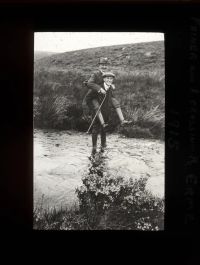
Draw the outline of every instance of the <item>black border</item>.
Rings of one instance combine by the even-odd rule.
[[[131,231],[131,236],[142,239],[154,239],[159,240],[173,237],[178,238],[196,238],[199,232],[199,170],[198,163],[190,159],[189,154],[199,159],[198,138],[199,132],[197,128],[199,116],[199,79],[197,78],[199,70],[199,51],[200,25],[196,18],[200,19],[199,5],[187,3],[182,4],[134,3],[91,3],[41,4],[2,5],[0,11],[1,47],[0,71],[2,100],[1,101],[1,118],[2,144],[1,152],[3,158],[2,171],[3,181],[1,187],[1,221],[6,229],[18,231],[28,231],[32,233],[38,233],[32,230],[33,190],[33,126],[32,122],[33,112],[32,102],[33,94],[33,37],[34,31],[147,31],[165,32],[166,72],[166,99],[165,164],[166,168],[165,185],[166,210],[165,219],[165,230],[151,233],[145,232]]]

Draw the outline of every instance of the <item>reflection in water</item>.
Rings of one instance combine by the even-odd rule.
[[[96,174],[101,177],[103,177],[103,173],[107,172],[108,166],[108,159],[107,154],[100,152],[93,155],[92,154],[89,158],[90,162],[89,167],[89,175]]]

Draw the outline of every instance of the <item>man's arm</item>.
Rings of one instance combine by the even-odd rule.
[[[93,90],[94,91],[99,92],[101,90],[101,86],[97,84],[98,82],[98,78],[97,73],[93,73],[90,77],[87,83],[87,87]]]

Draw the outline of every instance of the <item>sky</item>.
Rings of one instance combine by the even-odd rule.
[[[60,52],[64,52],[84,49],[98,47],[115,45],[126,44],[155,41],[164,41],[164,34],[162,33],[128,32],[36,32],[34,35],[34,50],[37,51]]]

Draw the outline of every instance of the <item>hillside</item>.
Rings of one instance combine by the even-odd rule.
[[[51,52],[39,51],[35,51],[34,54],[34,62],[45,57],[46,57],[56,54],[55,52]]]
[[[121,132],[128,137],[142,137],[163,139],[164,135],[165,84],[164,41],[122,45],[95,48],[55,54],[35,60],[34,77],[34,124],[38,128],[71,129],[81,131],[86,131],[91,121],[91,117],[87,111],[87,107],[82,105],[84,97],[88,89],[82,82],[88,79],[92,71],[98,69],[98,59],[102,56],[111,58],[112,70],[116,75],[115,83],[116,87],[115,94],[116,98],[120,101],[123,112],[126,119],[134,120],[134,126],[127,129],[122,129]],[[111,131],[116,131],[119,123],[116,114],[112,110],[110,125]]]
[[[86,73],[97,67],[98,62],[98,58],[102,56],[110,58],[113,66],[113,70],[120,71],[126,71],[130,72],[137,71],[142,71],[144,70],[149,71],[164,70],[164,41],[155,41],[157,42],[142,43],[121,45],[93,48],[61,53],[53,55],[40,59],[35,62],[35,70],[38,70],[42,68],[47,70],[66,70],[64,71],[74,70]]]

